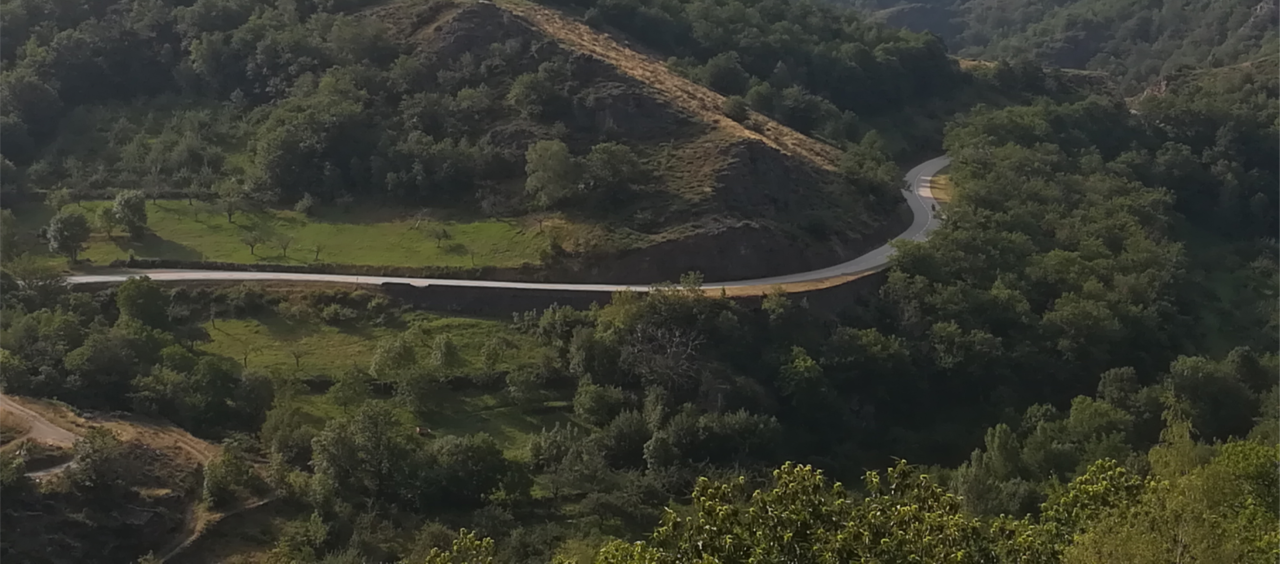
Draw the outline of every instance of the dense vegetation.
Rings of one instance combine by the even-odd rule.
[[[726,96],[725,115],[741,117],[747,108],[768,115],[797,130],[838,144],[846,140],[857,141],[874,131],[872,145],[899,154],[910,154],[938,144],[942,121],[978,102],[1003,102],[1029,95],[1065,95],[1075,89],[1062,82],[1031,79],[1036,84],[999,84],[961,71],[937,36],[891,28],[822,2],[765,0],[666,2],[646,0],[547,0],[549,4],[583,9],[588,24],[620,31],[667,58],[669,68]]]
[[[1153,3],[1130,0],[1078,0],[1069,2],[964,0],[926,0],[908,3],[895,0],[837,0],[869,11],[877,11],[883,20],[917,30],[937,33],[952,51],[961,56],[989,59],[1032,59],[1055,66],[1100,71],[1116,76],[1130,94],[1139,91],[1154,78],[1173,74],[1184,67],[1207,68],[1246,63],[1277,52],[1278,12],[1274,3],[1207,0]]]
[[[973,110],[945,131],[954,189],[943,224],[928,241],[902,244],[881,291],[833,315],[776,292],[754,307],[701,291],[697,274],[647,293],[620,293],[602,308],[551,307],[500,321],[435,318],[372,291],[238,288],[166,288],[143,277],[106,290],[71,291],[49,263],[17,251],[11,213],[4,216],[0,372],[5,393],[57,399],[82,410],[123,411],[171,421],[223,447],[188,487],[207,508],[230,508],[270,491],[269,524],[199,549],[239,562],[642,562],[739,561],[1169,562],[1190,555],[1199,561],[1266,562],[1276,558],[1280,428],[1277,333],[1280,84],[1268,69],[1242,67],[1184,74],[1132,108],[1108,97]],[[362,3],[252,5],[224,0],[64,6],[25,1],[6,6],[4,44],[6,191],[19,173],[25,188],[139,186],[92,206],[96,228],[137,234],[159,217],[146,203],[172,190],[213,193],[229,220],[251,200],[304,205],[356,197],[388,204],[509,205],[609,215],[625,192],[648,181],[652,146],[617,134],[585,112],[600,84],[576,78],[600,69],[551,45],[511,40],[437,69],[371,19],[350,16]],[[958,89],[974,79],[952,67],[935,38],[890,30],[811,4],[609,2],[579,4],[592,24],[617,27],[672,59],[669,66],[729,95],[724,113],[741,118],[752,108],[837,142],[852,141],[844,173],[890,189],[884,154],[865,124],[929,106],[933,91]],[[133,452],[95,431],[81,439],[73,469],[36,484],[25,475],[22,458],[0,450],[1,558],[23,559],[44,531],[24,515],[129,505],[147,477],[128,471]],[[141,557],[148,547],[129,526],[91,520],[60,536],[62,562]],[[58,203],[44,233],[51,250],[75,258],[92,235],[74,191],[47,194]],[[984,76],[1010,91],[1054,93],[1054,80],[1032,64],[998,64]],[[115,124],[76,149],[77,123]],[[106,553],[86,544],[109,533],[132,539]],[[451,6],[423,4],[426,21]],[[266,238],[241,241],[251,254]],[[145,125],[156,114],[180,119]]]
[[[159,199],[184,200],[196,216],[226,217],[227,228],[165,232],[119,216],[122,208],[85,218],[94,232],[86,238],[79,219],[61,218],[54,233],[74,227],[51,251],[75,260],[87,244],[94,258],[132,254],[184,260],[226,257],[225,244],[243,240],[252,260],[263,229],[298,238],[300,230],[273,212],[286,208],[345,224],[364,221],[346,212],[354,205],[399,206],[405,219],[424,208],[444,210],[463,222],[480,217],[540,216],[557,215],[566,233],[542,252],[596,256],[754,221],[791,239],[853,240],[870,231],[892,211],[898,182],[884,150],[869,126],[828,114],[830,103],[779,82],[779,116],[806,132],[829,120],[846,124],[830,138],[849,154],[839,163],[800,162],[775,152],[742,164],[742,136],[685,113],[607,63],[574,53],[497,8],[448,2],[396,3],[259,3],[219,0],[192,2],[101,2],[76,6],[17,0],[5,3],[2,112],[5,206],[44,201],[17,212],[25,217],[85,213],[65,206],[136,189],[154,206]],[[864,105],[874,114],[878,100],[904,96],[923,104],[937,80],[962,80],[936,47],[904,48],[899,56],[887,44],[866,83],[897,89],[846,100],[853,92],[828,94],[846,107]],[[747,184],[736,171],[745,166],[785,169],[786,187]],[[508,263],[539,262],[539,253],[515,248]],[[329,260],[360,264],[359,253],[337,252]],[[810,52],[782,55],[765,49],[757,57],[792,60]],[[797,72],[816,76],[829,70],[797,64]],[[894,57],[934,61],[903,68]],[[891,33],[870,23],[857,36]],[[435,261],[466,263],[461,251]],[[304,242],[339,250],[331,239]],[[760,205],[780,197],[795,204]],[[833,83],[808,85],[825,93]],[[34,247],[33,229],[22,240]]]
[[[362,3],[261,4],[204,0],[193,4],[101,2],[78,7],[22,1],[7,4],[5,23],[14,27],[5,34],[5,156],[33,187],[96,190],[136,185],[153,191],[194,190],[220,193],[230,206],[244,199],[295,202],[308,195],[325,202],[348,196],[383,196],[414,204],[461,205],[483,199],[478,189],[522,170],[522,154],[504,154],[484,137],[505,114],[522,112],[539,117],[552,97],[572,91],[568,61],[558,59],[540,67],[527,40],[494,46],[489,60],[457,60],[448,68],[433,68],[377,19],[342,14],[360,8]],[[512,95],[513,105],[504,104],[513,77],[529,70],[535,96]],[[564,117],[565,105],[546,108],[548,125]]]

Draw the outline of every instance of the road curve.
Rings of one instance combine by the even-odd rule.
[[[156,281],[284,281],[325,282],[366,285],[377,285],[385,283],[403,283],[421,287],[433,285],[495,288],[609,292],[625,290],[648,291],[652,285],[555,283],[368,276],[332,274],[193,270],[148,270],[106,274],[68,276],[68,284],[81,284],[122,282],[131,277],[145,275]],[[814,281],[875,271],[886,266],[894,251],[890,244],[885,244],[852,260],[829,267],[812,271],[764,278],[703,284],[704,289],[754,287]],[[949,157],[943,156],[929,160],[914,167],[905,175],[906,187],[903,193],[913,214],[912,224],[894,240],[922,240],[939,224],[934,215],[935,201],[920,190],[931,177],[950,163]]]

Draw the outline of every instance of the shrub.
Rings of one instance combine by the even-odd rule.
[[[584,381],[579,387],[574,399],[574,410],[576,414],[591,424],[600,427],[605,426],[621,412],[627,402],[623,392],[620,388],[605,386],[599,386]]]
[[[294,207],[294,211],[310,216],[316,202],[310,193],[305,193],[302,198],[295,203]]]
[[[359,317],[359,315],[354,309],[336,303],[332,303],[323,307],[320,313],[320,317],[325,323],[332,324],[339,324],[351,321]]]
[[[724,115],[737,122],[745,122],[749,117],[749,106],[745,98],[736,95],[727,97],[722,104],[722,110]]]

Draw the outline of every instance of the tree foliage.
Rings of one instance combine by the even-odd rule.
[[[91,229],[88,221],[82,214],[71,212],[60,212],[51,219],[46,231],[50,251],[68,257],[72,262],[76,261],[79,253],[91,235]]]

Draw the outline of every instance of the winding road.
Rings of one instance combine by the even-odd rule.
[[[81,284],[122,282],[131,277],[145,275],[156,281],[289,281],[379,285],[385,283],[400,283],[423,287],[430,285],[573,291],[608,292],[627,290],[648,291],[652,285],[553,283],[367,276],[331,274],[197,270],[146,270],[106,274],[76,275],[66,278],[69,284]],[[756,287],[815,281],[876,271],[887,265],[894,251],[890,244],[885,244],[852,260],[826,268],[805,272],[764,278],[703,284],[704,289]],[[950,163],[950,159],[942,155],[913,167],[905,176],[907,186],[904,195],[913,214],[912,224],[894,240],[923,240],[938,224],[933,212],[936,203],[927,190],[927,184],[930,178]]]

